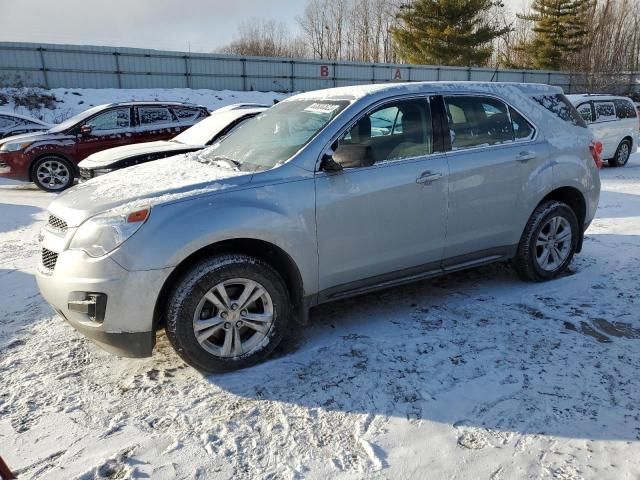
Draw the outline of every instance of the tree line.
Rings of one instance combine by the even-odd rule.
[[[373,62],[538,69],[584,72],[592,78],[640,70],[640,2],[636,0],[533,0],[526,11],[512,13],[498,0],[306,0],[305,11],[296,20],[297,28],[294,32],[286,23],[270,19],[254,19],[240,25],[235,39],[220,49],[221,53],[280,57]]]

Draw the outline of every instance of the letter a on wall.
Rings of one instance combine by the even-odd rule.
[[[397,68],[395,71],[394,76],[394,80],[402,79],[401,71],[400,68]]]

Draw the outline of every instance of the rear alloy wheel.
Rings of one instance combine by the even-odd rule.
[[[622,167],[626,165],[630,157],[631,153],[631,143],[627,140],[623,140],[618,147],[615,154],[614,158],[609,160],[609,165],[613,167]]]
[[[57,192],[62,191],[70,187],[73,183],[74,178],[72,165],[67,161],[58,157],[46,157],[37,161],[33,170],[33,180],[36,186],[41,189],[50,192]]]
[[[166,322],[167,336],[177,352],[186,362],[198,369],[213,372],[223,372],[246,367],[262,361],[277,347],[286,332],[291,310],[289,296],[284,281],[272,267],[259,259],[243,255],[223,255],[204,260],[197,264],[178,281],[169,300]]]
[[[516,269],[521,277],[526,280],[541,281],[552,279],[560,275],[570,264],[576,250],[579,238],[579,225],[576,215],[568,205],[558,201],[549,201],[539,205],[531,216],[526,226],[519,244],[516,257],[514,261]]]

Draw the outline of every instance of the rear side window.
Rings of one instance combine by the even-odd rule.
[[[551,112],[566,122],[579,127],[587,128],[587,125],[575,108],[563,94],[549,94],[547,95],[533,96],[532,99],[549,111]]]
[[[199,109],[191,108],[173,108],[174,113],[179,122],[184,122],[193,121],[201,117],[203,113]]]
[[[613,101],[615,107],[616,113],[618,119],[624,119],[635,118],[637,117],[636,110],[633,104],[627,100],[619,99]]]
[[[173,123],[173,118],[168,108],[160,107],[139,107],[139,117],[141,126],[147,126],[164,125],[168,124]]]
[[[509,108],[510,115],[514,133],[514,137],[515,141],[524,141],[529,140],[533,138],[535,134],[535,130],[533,126],[519,113],[510,107]]]
[[[595,101],[594,104],[596,115],[596,121],[599,122],[617,120],[615,109],[613,102],[607,101],[609,102],[601,101]]]
[[[451,141],[453,150],[483,146],[495,145],[514,141],[514,126],[511,122],[507,106],[500,101],[485,97],[463,96],[453,96],[444,98],[449,124]]]

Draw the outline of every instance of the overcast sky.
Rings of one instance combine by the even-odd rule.
[[[65,43],[137,47],[176,50],[211,51],[233,39],[237,27],[242,20],[254,17],[276,18],[287,22],[293,31],[296,27],[295,18],[302,13],[306,2],[301,0],[0,0],[0,10],[3,20],[0,30],[0,41],[17,41],[47,43]],[[527,0],[503,0],[510,9],[520,11]]]

